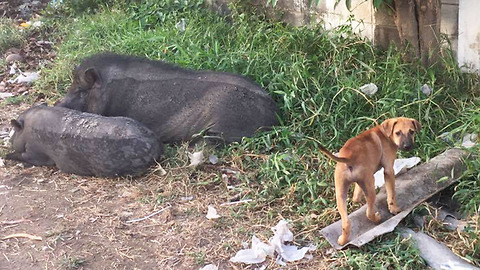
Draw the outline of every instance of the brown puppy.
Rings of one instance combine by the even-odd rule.
[[[382,167],[384,168],[385,184],[387,195],[388,209],[393,214],[398,214],[401,210],[396,201],[395,192],[395,177],[393,167],[394,161],[396,158],[398,149],[407,151],[413,149],[414,141],[414,134],[421,130],[421,125],[417,120],[403,117],[386,119],[381,125],[376,126],[348,140],[339,152],[338,157],[335,156],[322,146],[318,149],[332,159],[338,162],[335,169],[335,183],[337,207],[341,216],[342,224],[342,233],[338,239],[338,244],[343,246],[347,243],[350,235],[350,223],[347,213],[346,200],[348,189],[352,183],[356,183],[353,197],[353,201],[359,202],[363,191],[367,201],[367,209],[366,214],[368,219],[376,223],[380,222],[381,218],[379,213],[375,211],[374,206],[376,195],[374,184],[374,173]]]

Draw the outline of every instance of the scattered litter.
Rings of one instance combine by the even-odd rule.
[[[31,22],[29,21],[25,22],[24,22],[20,24],[20,27],[27,28],[29,28],[31,26]]]
[[[230,259],[231,262],[237,262],[249,264],[255,264],[259,263],[264,262],[268,255],[273,258],[274,252],[274,247],[268,244],[264,243],[254,235],[252,237],[252,242],[251,249],[244,249],[237,252],[235,256]]]
[[[189,166],[195,167],[203,163],[204,161],[203,151],[196,151],[198,152],[191,153],[187,152],[188,155],[190,159],[190,164]]]
[[[413,239],[417,246],[421,257],[425,260],[428,265],[434,269],[480,269],[470,264],[466,261],[456,255],[449,249],[441,243],[426,234],[422,232],[415,232],[408,228],[399,228],[399,231],[401,231],[404,238],[408,238]]]
[[[278,255],[277,256],[276,262],[281,265],[286,265],[286,262],[291,262],[300,260],[306,257],[306,253],[309,251],[313,251],[317,248],[312,245],[298,249],[297,246],[291,245],[285,245],[284,242],[289,242],[293,241],[293,233],[288,229],[288,224],[285,220],[281,220],[272,230],[274,232],[274,236],[269,241],[269,245],[262,242],[254,235],[252,238],[252,248],[238,251],[236,255],[229,260],[233,262],[240,262],[250,264],[254,264],[264,262],[267,256],[273,257],[275,251]]]
[[[463,138],[461,146],[466,147],[464,148],[469,148],[473,147],[476,143],[474,142],[478,139],[478,135],[477,134],[473,134],[467,133]]]
[[[216,210],[213,206],[209,205],[208,208],[206,218],[211,220],[212,219],[216,219],[221,217],[222,216],[218,215]]]
[[[442,223],[447,230],[453,231],[457,230],[458,232],[463,231],[468,224],[466,221],[458,219],[457,218],[454,214],[447,211],[441,208],[437,210],[436,219],[442,222]]]
[[[160,163],[157,162],[157,169],[156,167],[155,171],[159,171],[160,172],[160,176],[164,176],[168,173],[167,172],[160,164]]]
[[[36,28],[40,27],[44,24],[43,23],[42,21],[36,21],[32,23],[32,26]]]
[[[186,197],[181,197],[180,200],[183,201],[189,201],[194,199],[194,196],[184,196]]]
[[[218,267],[216,265],[212,264],[209,264],[205,266],[200,269],[201,270],[218,270]]]
[[[15,233],[17,234],[13,234],[3,237],[2,240],[5,240],[13,238],[28,238],[32,240],[42,241],[42,237],[29,234],[25,233]]]
[[[17,73],[17,71],[18,67],[17,67],[16,63],[14,63],[10,66],[9,75],[12,75]]]
[[[359,247],[371,241],[376,237],[384,234],[393,231],[400,221],[404,218],[418,205],[440,191],[457,181],[463,170],[462,160],[468,153],[462,149],[455,148],[447,150],[443,153],[416,167],[396,178],[396,192],[397,202],[403,211],[394,216],[389,213],[386,200],[387,198],[384,186],[376,196],[375,206],[382,219],[382,223],[376,224],[368,220],[366,216],[366,205],[350,214],[351,230],[350,242],[343,246],[338,245],[337,241],[338,237],[341,233],[341,222],[340,220],[322,229],[320,232],[335,249],[341,249],[348,245],[353,245]],[[439,179],[445,179],[442,181],[436,181]]]
[[[127,223],[132,223],[142,221],[152,217],[155,215],[156,215],[172,207],[171,206],[171,205],[168,206],[163,208],[158,211],[157,211],[142,218],[130,220],[128,221],[125,222]]]
[[[6,99],[6,98],[15,96],[14,94],[7,92],[0,92],[0,99]]]
[[[428,96],[429,95],[431,94],[432,90],[428,84],[424,84],[424,85],[420,87],[420,91],[424,94]]]
[[[13,62],[16,61],[23,61],[23,57],[19,54],[10,54],[5,58],[7,63]]]
[[[221,172],[225,174],[239,174],[239,172],[234,170],[223,168],[225,169],[221,169]]]
[[[372,95],[373,95],[378,91],[378,87],[373,83],[369,83],[369,84],[364,85],[360,87],[360,90],[364,93],[371,96]]]
[[[281,265],[286,265],[286,262],[291,262],[299,260],[305,257],[306,252],[313,251],[317,248],[314,246],[304,247],[299,249],[293,245],[284,245],[284,242],[289,242],[293,241],[293,233],[288,229],[288,224],[285,220],[281,220],[272,230],[274,232],[274,236],[270,239],[270,243],[278,254],[276,262]]]
[[[227,206],[234,205],[238,204],[245,203],[252,201],[252,199],[247,199],[243,200],[231,202],[223,203],[219,205],[221,206]]]
[[[451,132],[445,132],[441,134],[438,137],[444,141],[448,143],[453,145],[454,141],[453,136]]]
[[[212,154],[210,156],[209,154],[209,159],[210,163],[214,165],[218,163],[218,157],[216,155]]]
[[[39,77],[38,72],[24,72],[24,73],[19,75],[17,78],[9,80],[6,82],[13,83],[30,83],[35,81],[38,80]]]
[[[181,32],[185,32],[186,28],[186,22],[184,18],[183,18],[176,24],[176,28]]]
[[[40,41],[36,41],[36,44],[40,46],[45,45],[54,45],[54,43],[50,41],[38,40]]]
[[[33,21],[26,21],[28,22],[24,22],[20,24],[20,27],[27,28],[31,27],[33,28],[37,28],[42,26],[43,24],[43,22],[39,21],[31,22]]]
[[[408,168],[409,169],[413,167],[418,164],[421,160],[419,157],[410,157],[412,158],[400,159],[396,159],[394,162],[394,173],[395,175],[406,172]],[[384,168],[382,168],[374,174],[375,182],[375,188],[378,188],[384,185],[385,182],[384,177]]]

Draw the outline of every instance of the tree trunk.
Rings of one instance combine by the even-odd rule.
[[[394,0],[395,14],[395,22],[402,45],[406,49],[408,61],[416,58],[420,58],[424,66],[428,66],[435,61],[439,51],[440,15],[440,4],[439,0]]]
[[[416,0],[418,22],[419,36],[419,41],[420,55],[423,65],[427,66],[435,61],[437,57],[439,52],[440,32],[440,4],[438,0]]]
[[[394,0],[395,8],[395,22],[399,35],[401,41],[402,47],[406,48],[408,60],[411,60],[420,55],[419,38],[417,16],[415,6],[415,0]]]

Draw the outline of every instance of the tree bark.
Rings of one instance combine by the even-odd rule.
[[[394,17],[396,26],[398,31],[402,46],[407,49],[407,55],[410,61],[411,60],[420,55],[419,38],[418,26],[416,10],[415,5],[415,0],[394,0],[395,8],[395,13]]]
[[[437,57],[439,53],[440,34],[440,4],[439,0],[416,0],[419,35],[419,41],[420,55],[423,65],[427,66],[435,62]]]
[[[395,22],[402,45],[406,49],[408,61],[416,58],[420,58],[423,65],[427,66],[434,62],[439,51],[440,15],[440,4],[439,0],[394,0],[395,10]]]

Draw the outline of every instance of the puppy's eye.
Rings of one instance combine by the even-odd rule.
[[[409,134],[413,135],[414,134],[414,130],[411,130],[410,128],[409,133]]]
[[[395,134],[398,136],[400,136],[402,134],[401,131],[397,131]]]

